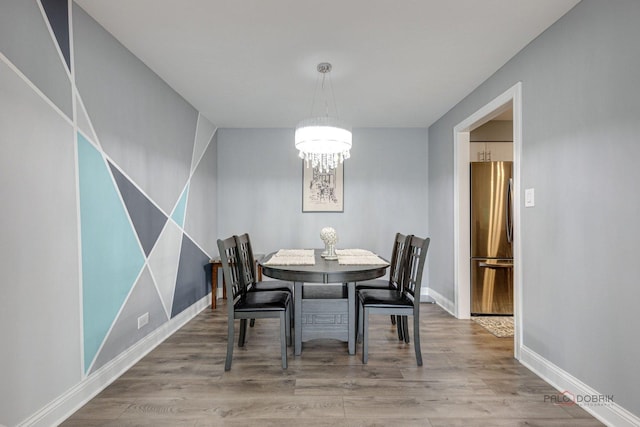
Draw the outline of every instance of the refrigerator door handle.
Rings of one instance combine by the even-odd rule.
[[[512,201],[513,181],[510,177],[508,181],[508,186],[506,199],[507,199],[505,206],[506,212],[506,219],[505,223],[507,241],[512,244],[513,238],[513,229],[512,206]]]

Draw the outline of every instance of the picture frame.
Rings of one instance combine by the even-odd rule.
[[[342,163],[336,168],[328,172],[320,172],[317,168],[307,167],[304,161],[302,161],[302,212],[344,212],[344,163]]]

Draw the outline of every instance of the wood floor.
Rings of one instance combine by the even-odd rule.
[[[226,305],[223,300],[215,311],[206,309],[67,420],[62,426],[421,426],[598,426],[603,425],[577,406],[561,406],[545,401],[545,395],[555,395],[555,390],[513,359],[513,339],[497,338],[472,321],[455,319],[434,304],[422,304],[421,332],[424,367],[417,367],[412,344],[399,343],[387,316],[372,316],[368,365],[362,365],[359,345],[356,356],[348,356],[346,344],[331,340],[317,340],[304,344],[301,357],[294,358],[289,348],[289,369],[281,370],[277,319],[260,319],[249,331],[245,348],[235,347],[231,372],[224,372],[226,344]]]

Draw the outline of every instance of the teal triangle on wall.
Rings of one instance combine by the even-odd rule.
[[[78,158],[80,201],[82,258],[82,289],[84,364],[85,373],[89,368],[125,300],[142,269],[145,259],[137,239],[108,168],[101,154],[91,143],[78,132]]]
[[[175,208],[171,217],[180,227],[184,228],[184,223],[186,208],[188,191],[190,186],[187,184]]]

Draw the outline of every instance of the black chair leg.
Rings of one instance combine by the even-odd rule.
[[[391,323],[392,325],[396,325],[396,317],[395,315],[391,315],[390,317],[391,319]]]
[[[288,319],[289,313],[285,310],[280,312],[280,336],[281,348],[282,368],[287,370],[287,343],[288,339],[287,337]]]
[[[252,327],[252,329],[255,325],[255,319],[251,319],[250,322],[250,327]]]
[[[362,358],[363,364],[367,364],[368,360],[368,327],[369,321],[368,317],[369,313],[369,309],[365,307],[362,307],[361,315],[363,319],[363,354]]]
[[[247,319],[240,319],[240,329],[238,343],[238,347],[243,347],[245,343],[247,327]]]
[[[225,363],[225,371],[229,371],[231,367],[233,354],[234,340],[234,319],[229,317],[228,322],[228,334],[227,351]]]
[[[410,339],[408,327],[408,317],[406,316],[401,316],[402,320],[402,325],[404,340],[407,343],[411,342],[410,341]]]
[[[293,345],[292,323],[292,320],[290,315],[290,311],[291,307],[289,307],[288,313],[285,313],[286,321],[286,332],[287,344],[289,347]]]
[[[405,332],[403,327],[402,318],[401,316],[394,316],[396,319],[396,325],[398,336],[398,340],[402,342],[405,338]]]
[[[357,344],[362,342],[363,332],[363,317],[362,319],[363,307],[359,300],[356,306],[358,307],[357,314],[357,325],[356,340]]]
[[[420,339],[419,330],[419,316],[416,312],[413,317],[414,323],[413,327],[414,329],[414,344],[417,363],[418,366],[422,366],[423,364],[421,353]]]

